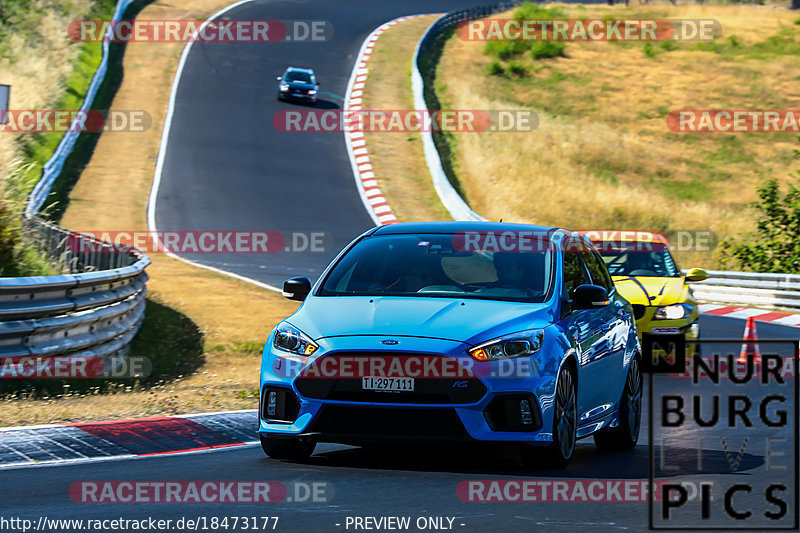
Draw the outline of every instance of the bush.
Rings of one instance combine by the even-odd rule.
[[[672,51],[678,48],[674,41],[667,40],[669,41],[662,41],[659,45],[662,50],[667,51]]]
[[[524,77],[528,75],[527,67],[521,63],[512,60],[509,64],[509,72],[518,77]]]
[[[772,179],[767,181],[758,188],[758,200],[751,204],[759,213],[755,232],[745,240],[740,241],[726,240],[721,245],[721,257],[723,264],[736,263],[743,269],[761,272],[800,273],[800,203],[800,170],[797,170],[794,177],[789,184],[787,193],[783,193],[777,179]]]
[[[489,75],[498,76],[502,76],[505,72],[504,68],[500,62],[496,61],[492,61],[489,65],[488,70]]]
[[[550,58],[564,55],[565,44],[561,42],[523,41],[513,41],[497,40],[487,42],[484,48],[484,53],[495,57],[503,61],[508,61],[529,51],[533,59]],[[543,20],[565,17],[565,13],[558,8],[544,8],[536,4],[527,2],[516,9],[513,14],[513,18],[517,20]]]
[[[543,41],[536,41],[530,44],[532,44],[530,53],[533,60],[539,59],[564,56],[565,42]]]
[[[527,19],[534,19],[539,20],[544,19],[565,18],[566,16],[563,10],[556,7],[549,8],[545,8],[540,5],[529,2],[525,2],[514,11],[513,18],[518,20]]]
[[[485,54],[494,56],[505,61],[522,54],[530,48],[530,43],[523,41],[496,41],[488,41],[483,49]]]
[[[648,57],[653,58],[657,55],[658,52],[656,48],[653,46],[651,42],[647,41],[648,42],[645,42],[643,46],[643,50],[644,54]]]

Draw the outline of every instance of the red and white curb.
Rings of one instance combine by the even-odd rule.
[[[257,439],[258,416],[256,410],[245,410],[152,418],[35,426],[0,428],[0,468],[69,463],[87,461],[107,461],[168,454],[203,451],[255,443]]]
[[[781,325],[792,326],[800,326],[800,314],[742,307],[718,304],[700,304],[699,308],[701,313],[709,315],[741,319],[746,319],[752,317],[755,321],[769,322]]]
[[[356,184],[364,206],[376,225],[390,224],[398,221],[377,181],[366,144],[364,131],[349,131],[345,130],[344,136]],[[359,111],[363,109],[363,95],[369,72],[368,62],[378,39],[383,32],[400,22],[425,15],[414,15],[401,17],[388,22],[375,29],[364,41],[356,59],[344,99],[344,111]]]

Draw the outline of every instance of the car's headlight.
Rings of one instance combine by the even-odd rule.
[[[544,333],[540,330],[530,332],[510,335],[491,340],[467,350],[468,354],[479,361],[489,361],[513,358],[527,356],[534,354],[541,348]]]
[[[313,90],[309,90],[308,93],[309,95],[313,95],[317,93],[317,91],[312,89]]]
[[[692,306],[687,304],[675,304],[673,305],[658,307],[655,312],[653,318],[657,320],[673,320],[685,318],[691,315],[692,311]]]
[[[300,355],[312,355],[319,347],[311,338],[296,328],[286,323],[282,323],[277,327],[273,341],[273,345],[276,349]]]
[[[280,91],[285,92],[289,90],[289,86],[288,84],[284,84],[280,86]]]

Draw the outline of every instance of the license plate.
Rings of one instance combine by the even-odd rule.
[[[679,333],[679,328],[677,327],[656,327],[652,329],[651,333],[656,334],[675,334]]]
[[[375,377],[362,377],[362,390],[384,391],[399,392],[413,391],[415,382],[414,378],[397,378]]]

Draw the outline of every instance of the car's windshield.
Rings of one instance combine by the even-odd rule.
[[[313,84],[313,76],[306,72],[298,71],[287,71],[284,77],[286,82],[295,82],[306,83]]]
[[[665,245],[657,243],[625,242],[617,243],[613,246],[606,246],[599,244],[600,252],[612,276],[670,277],[679,277],[681,273],[671,254]]]
[[[549,292],[552,275],[552,253],[548,251],[505,251],[501,252],[465,251],[456,244],[453,235],[409,235],[369,236],[357,244],[339,261],[326,278],[318,295],[323,296],[374,296],[449,297],[536,302],[543,302]]]

